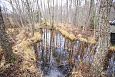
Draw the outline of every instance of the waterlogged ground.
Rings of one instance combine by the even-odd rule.
[[[41,62],[41,71],[43,72],[43,76],[46,77],[65,77],[65,76],[69,77],[71,70],[72,72],[73,65],[69,65],[67,61],[68,60],[68,56],[69,56],[68,50],[65,50],[64,48],[64,44],[65,40],[62,35],[58,33],[55,37],[54,41],[55,43],[51,45],[53,48],[53,45],[57,47],[54,47],[54,49],[55,53],[51,53],[53,52],[50,53],[50,49],[49,45],[50,46],[51,35],[50,31],[48,31],[44,30],[44,33],[42,37],[43,37],[43,41],[42,43],[43,47],[41,47],[40,51],[41,51],[39,55],[39,56],[43,57],[41,56],[45,57],[41,60],[40,64]],[[115,56],[114,56],[115,54],[113,54],[112,58],[110,60],[108,69],[107,73],[108,71],[108,76],[111,77],[115,77],[115,60],[113,60]],[[87,51],[84,56],[82,62],[86,63],[88,62],[92,63],[93,61],[93,56],[91,56],[90,52],[90,48],[87,48]],[[79,64],[81,60],[80,57],[80,55],[78,55],[74,57],[76,62],[77,63]],[[46,59],[46,55],[50,55],[50,60],[49,62],[45,62]],[[80,47],[79,45],[79,41],[76,41],[75,46],[76,48]],[[59,61],[57,60],[61,60],[61,63],[64,65],[59,65],[58,63]],[[45,46],[47,46],[47,50],[46,48]]]
[[[63,77],[65,76],[61,73],[60,72],[57,68],[55,68],[55,67],[51,69],[49,75],[45,75],[45,77]]]

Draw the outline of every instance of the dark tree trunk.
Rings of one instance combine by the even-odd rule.
[[[8,63],[12,62],[13,58],[12,45],[9,41],[7,33],[5,31],[5,27],[2,15],[1,6],[0,8],[0,44],[2,49],[3,49],[6,62],[7,63]]]

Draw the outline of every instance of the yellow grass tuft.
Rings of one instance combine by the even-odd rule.
[[[91,37],[88,37],[88,43],[92,44],[96,44],[96,42],[95,38]]]
[[[112,52],[115,52],[115,46],[112,46],[108,49]]]
[[[59,28],[58,30],[64,37],[69,39],[71,41],[75,41],[76,39],[75,35],[71,33],[70,33],[67,31],[63,29]]]
[[[85,42],[87,42],[89,41],[80,34],[78,34],[77,38],[78,36],[78,40]]]
[[[35,43],[39,41],[41,41],[42,37],[40,33],[41,32],[35,32],[33,37],[29,39],[34,43]]]
[[[29,38],[22,33],[25,33],[25,31],[22,31],[17,37],[17,43],[13,48],[14,51],[18,51],[14,53],[20,54],[21,52],[24,56],[22,57],[26,60],[31,61],[31,60],[36,61],[34,50],[32,45],[35,43],[39,42],[40,40],[41,42],[41,34],[39,32],[35,32],[33,37]],[[21,37],[22,38],[20,38],[20,37]],[[20,40],[21,39],[21,42]],[[20,42],[19,43],[19,41],[20,41]]]

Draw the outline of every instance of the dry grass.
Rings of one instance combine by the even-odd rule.
[[[21,65],[21,70],[29,70],[31,74],[31,72],[37,72],[36,67],[35,68],[36,65],[35,66],[36,61],[36,58],[33,46],[34,43],[39,43],[37,42],[41,41],[41,34],[39,32],[35,32],[33,36],[32,37],[28,37],[27,33],[28,34],[29,33],[24,30],[23,30],[16,36],[16,40],[17,40],[14,46],[13,47],[13,52],[17,55],[21,56],[23,60],[22,62],[23,62]]]
[[[111,51],[109,52],[115,52],[115,46],[111,46],[109,50]]]
[[[71,41],[75,41],[76,39],[75,35],[71,33],[70,33],[67,31],[60,28],[58,30],[63,36]]]
[[[17,51],[13,53],[17,53],[17,54],[21,53],[25,56],[22,57],[27,60],[31,59],[30,58],[34,60],[35,60],[35,54],[34,56],[35,53],[31,51],[34,51],[33,48],[32,44],[36,43],[40,41],[41,41],[41,34],[39,32],[35,32],[33,37],[30,38],[26,37],[24,33],[26,31],[22,31],[18,36],[17,34],[17,42],[15,46],[13,48],[14,51]]]
[[[59,26],[56,27],[56,30],[58,30],[65,38],[68,38],[69,40],[71,40],[71,41],[80,40],[80,41],[86,42],[86,43],[90,43],[90,44],[96,44],[96,39],[94,37],[91,37],[91,34],[89,34],[90,36],[87,36],[87,34],[86,34],[87,32],[85,32],[85,35],[81,33],[79,33],[77,35],[71,31],[72,31],[74,28],[72,28],[71,24],[59,24]],[[76,27],[75,29],[79,30]],[[91,33],[91,32],[90,32]]]

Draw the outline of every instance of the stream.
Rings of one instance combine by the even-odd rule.
[[[43,32],[43,37],[42,35],[43,40],[41,44],[42,45],[44,46],[40,47],[39,51],[40,51],[39,55],[41,58],[40,64],[41,70],[43,74],[43,77],[69,77],[71,74],[72,70],[74,66],[73,64],[69,64],[68,61],[69,54],[68,50],[64,48],[65,37],[64,39],[63,36],[59,33],[57,33],[54,39],[54,42],[53,43],[49,42],[51,41],[51,34],[49,30],[44,29]],[[113,54],[112,58],[110,60],[108,70],[107,69],[108,75],[110,77],[114,77],[115,75],[115,56],[114,56],[115,54]],[[92,63],[93,61],[93,56],[90,55],[90,48],[87,48],[87,52],[85,54],[83,58],[83,62],[88,62]],[[79,63],[81,60],[79,55],[75,56],[74,56],[76,63]],[[79,46],[79,41],[76,41],[74,45],[75,45],[75,48],[78,48]],[[51,51],[50,45],[53,49]]]

